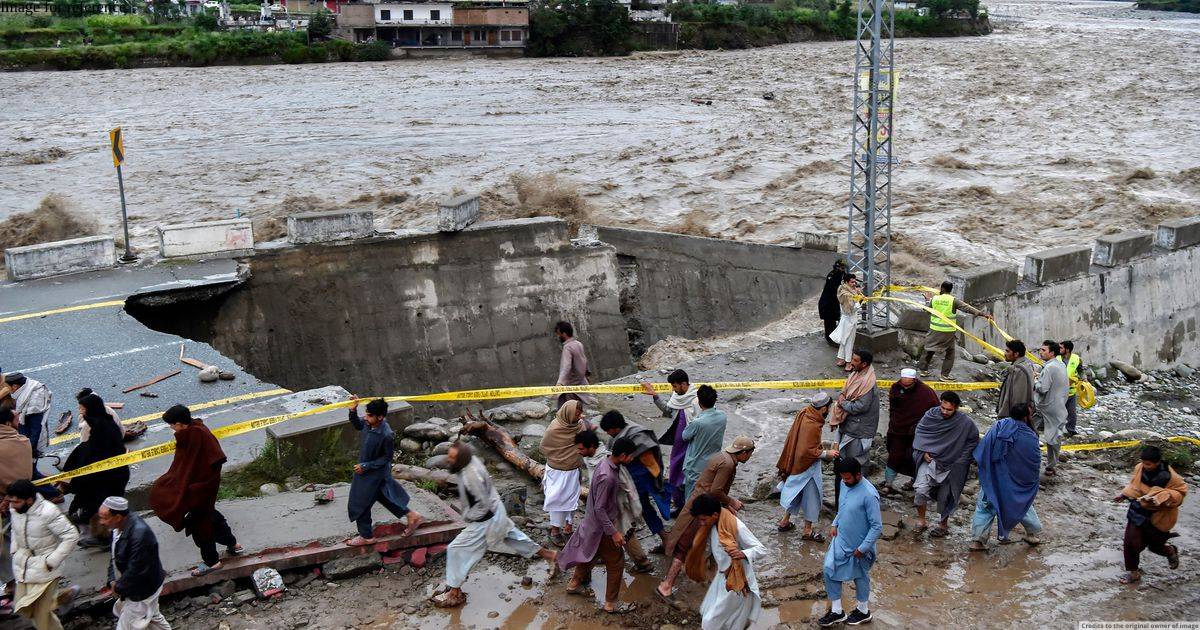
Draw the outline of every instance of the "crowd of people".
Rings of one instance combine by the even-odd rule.
[[[597,404],[589,394],[564,394],[539,446],[545,458],[542,506],[551,521],[548,545],[539,544],[513,524],[483,462],[466,441],[454,441],[447,454],[465,526],[447,548],[445,582],[430,598],[437,607],[460,607],[469,599],[462,586],[487,551],[546,560],[551,578],[569,570],[565,593],[593,599],[592,569],[604,566],[603,612],[620,616],[637,606],[620,600],[627,555],[635,573],[655,572],[654,554],[663,556],[665,570],[654,592],[672,606],[680,576],[709,586],[699,609],[704,629],[744,628],[759,617],[762,602],[755,568],[768,551],[740,517],[745,505],[732,490],[740,466],[754,456],[758,444],[745,434],[726,441],[727,420],[713,386],[694,385],[685,370],[675,370],[667,376],[671,394],[664,399],[648,382],[643,389],[669,425],[660,436],[611,409],[595,425],[585,419],[585,405]],[[1033,506],[1042,476],[1055,476],[1062,437],[1073,433],[1080,362],[1070,342],[1043,341],[1038,351],[1043,364],[1033,365],[1021,340],[1009,340],[995,422],[981,438],[978,426],[956,391],[935,392],[920,374],[945,344],[932,324],[920,369],[904,368],[887,392],[886,460],[880,488],[867,478],[875,466],[870,454],[879,431],[882,397],[870,351],[838,349],[848,377],[836,396],[819,390],[795,416],[775,465],[782,514],[775,528],[780,536],[800,528],[800,540],[826,545],[822,572],[829,604],[820,626],[870,623],[871,572],[882,527],[880,496],[912,490],[918,531],[945,538],[973,464],[981,482],[970,531],[970,550],[985,550],[993,530],[1002,544],[1019,525],[1026,545],[1039,545],[1044,529]],[[117,629],[171,628],[157,606],[165,577],[155,532],[124,497],[130,471],[126,465],[49,485],[36,467],[52,396],[48,386],[13,372],[0,390],[0,490],[5,538],[0,574],[6,585],[4,605],[40,629],[61,629],[54,610],[79,592],[79,584],[59,593],[60,570],[66,557],[80,549],[101,550],[111,555],[102,591],[113,598]],[[244,552],[216,503],[225,456],[214,433],[184,405],[174,405],[161,418],[173,430],[176,447],[169,470],[154,482],[148,500],[151,514],[194,541],[201,561],[190,571],[196,577],[221,569],[225,558]],[[348,422],[361,435],[358,463],[353,467],[347,517],[358,528],[348,545],[375,544],[372,510],[377,503],[406,523],[404,533],[413,534],[425,519],[409,506],[409,496],[391,474],[395,440],[384,399],[368,401],[360,419],[357,396],[350,402]],[[1180,551],[1169,541],[1188,487],[1153,445],[1144,447],[1130,482],[1114,500],[1128,503],[1123,583],[1140,580],[1140,553],[1147,549],[1178,567]],[[97,393],[85,389],[76,396],[82,437],[61,468],[68,472],[125,453],[122,424]],[[589,378],[586,353],[569,322],[558,322],[554,332],[563,344],[558,384],[586,385]],[[936,320],[974,310],[952,298],[931,297]],[[845,345],[843,310],[837,323],[825,323],[831,341]],[[830,274],[837,302],[855,280]],[[644,526],[653,537],[653,548],[644,550],[636,533]],[[854,582],[854,605],[844,608],[843,584]],[[824,496],[826,464],[834,474],[832,498]],[[826,532],[818,527],[823,506],[834,514]],[[940,375],[947,380],[953,361],[952,345]],[[926,521],[930,504],[938,514],[932,528]],[[585,501],[582,518],[575,523],[580,501]]]

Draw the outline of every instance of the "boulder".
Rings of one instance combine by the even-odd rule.
[[[209,383],[217,381],[220,376],[220,372],[216,366],[209,366],[200,370],[198,377],[201,382]]]
[[[415,440],[406,437],[406,438],[401,439],[398,445],[401,450],[406,453],[414,453],[421,450],[421,444]]]
[[[237,377],[233,372],[225,371],[219,371],[218,376],[220,380],[233,380]]]
[[[444,469],[448,470],[450,467],[450,461],[447,455],[437,455],[427,459],[425,463],[425,467],[431,469]]]
[[[1189,366],[1182,364],[1178,364],[1173,370],[1176,375],[1180,378],[1191,378],[1195,374],[1195,370]]]
[[[443,418],[437,417],[432,417],[425,420],[425,422],[439,426],[444,427],[448,425],[449,421]]]
[[[443,455],[447,454],[453,442],[449,441],[445,441],[439,443],[433,447],[432,452],[433,455]]]
[[[376,570],[382,566],[382,557],[377,551],[362,555],[349,557],[337,558],[322,565],[322,571],[329,580],[338,580],[352,578]]]
[[[1110,361],[1109,366],[1123,374],[1128,381],[1133,382],[1137,382],[1142,378],[1143,374],[1139,369],[1129,364],[1119,361]]]
[[[528,424],[521,431],[521,439],[540,440],[545,435],[546,427],[538,424]]]
[[[551,413],[550,407],[544,403],[539,401],[524,401],[511,406],[512,411],[520,412],[526,419],[538,419],[543,418]]]
[[[429,441],[440,442],[449,439],[449,434],[444,427],[425,422],[410,425],[404,429],[403,433],[405,437],[412,438],[419,441]]]
[[[282,490],[278,484],[272,483],[261,484],[258,491],[264,496],[271,496],[278,495]]]
[[[452,440],[456,435],[457,437],[464,426],[460,423],[456,422],[451,424],[446,427],[446,431],[450,434]]]
[[[1102,441],[1108,441],[1114,438],[1115,432],[1104,430],[1098,432],[1097,437]]]

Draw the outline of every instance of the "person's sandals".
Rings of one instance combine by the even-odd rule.
[[[1044,471],[1044,475],[1047,477],[1051,477],[1056,476],[1056,470],[1053,468],[1048,468]]]
[[[352,546],[365,546],[374,544],[377,540],[374,538],[365,538],[359,535],[345,541],[345,544]]]
[[[928,530],[928,524],[919,524],[914,527],[913,532],[915,534],[921,534]]]
[[[234,543],[234,545],[226,548],[226,555],[230,557],[240,556],[244,551],[243,545]]]
[[[1166,547],[1168,551],[1167,557],[1170,569],[1177,569],[1180,563],[1178,550],[1174,545],[1168,544]]]
[[[1140,573],[1136,572],[1127,572],[1118,579],[1121,584],[1132,584],[1136,583],[1140,581],[1141,577]]]
[[[199,564],[190,572],[193,577],[201,577],[222,568],[219,562],[213,566],[209,566],[203,563]]]
[[[550,543],[554,546],[561,548],[565,546],[566,542],[566,538],[561,531],[553,533],[549,536]]]
[[[781,533],[791,531],[797,528],[794,522],[789,522],[786,524],[777,524],[777,531]]]
[[[462,593],[459,597],[454,597],[447,595],[440,598],[431,598],[431,602],[438,608],[455,608],[463,606],[467,602],[467,597],[466,593]]]
[[[801,539],[805,541],[825,542],[825,538],[822,532],[818,531],[814,531],[807,534],[802,534]]]
[[[591,586],[586,584],[581,584],[578,586],[573,588],[569,586],[565,589],[567,594],[591,598],[595,597],[595,593]]]
[[[648,561],[644,563],[635,563],[632,569],[631,568],[631,572],[641,574],[648,574],[654,572],[655,565],[651,562]]]
[[[636,605],[625,602],[618,602],[612,610],[605,609],[603,605],[599,606],[599,609],[607,614],[618,615],[628,614],[636,609]]]
[[[414,518],[409,517],[407,520],[406,526],[402,533],[402,536],[410,536],[416,531],[425,520],[425,519],[419,515]]]
[[[987,547],[981,541],[977,540],[972,540],[969,546],[969,551],[975,552],[979,552],[986,551]]]
[[[940,538],[945,537],[949,534],[949,529],[945,528],[938,526],[940,527],[934,527],[929,533],[930,537],[936,538]]]

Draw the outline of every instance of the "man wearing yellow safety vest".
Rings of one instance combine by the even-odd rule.
[[[944,352],[940,375],[941,381],[950,381],[956,353],[957,331],[951,323],[957,323],[957,312],[961,310],[972,315],[985,317],[992,321],[992,316],[961,301],[951,295],[952,282],[946,281],[941,284],[939,295],[929,297],[929,307],[942,316],[930,314],[929,330],[924,342],[923,357],[919,365],[920,375],[925,378],[930,375],[929,368],[934,355],[939,352]]]
[[[1066,366],[1067,376],[1070,383],[1066,405],[1067,418],[1065,436],[1070,437],[1077,435],[1076,425],[1077,419],[1077,398],[1079,386],[1078,382],[1084,380],[1080,373],[1081,358],[1073,352],[1073,340],[1063,340],[1060,345],[1060,356]]]

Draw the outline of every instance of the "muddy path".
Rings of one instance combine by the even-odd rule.
[[[258,218],[329,207],[373,208],[383,227],[430,227],[437,198],[456,188],[484,193],[484,211],[497,218],[531,211],[605,223],[679,230],[763,242],[790,242],[796,230],[844,231],[852,43],[800,43],[757,50],[659,53],[612,59],[428,60],[399,63],[190,68],[8,74],[0,98],[0,217],[32,209],[54,192],[110,228],[120,219],[116,185],[104,140],[109,126],[124,125],[128,159],[125,176],[136,243],[151,245],[155,223],[247,215]],[[899,270],[916,277],[986,259],[1016,260],[1026,252],[1191,213],[1200,195],[1200,145],[1185,140],[1200,135],[1200,66],[1200,19],[1190,15],[1134,11],[1131,3],[1064,0],[1020,0],[995,6],[1000,29],[988,37],[901,40],[895,50],[901,77],[897,116],[896,222]],[[554,189],[529,191],[522,211],[511,177],[556,173]],[[279,225],[260,224],[260,238],[278,235]]]

